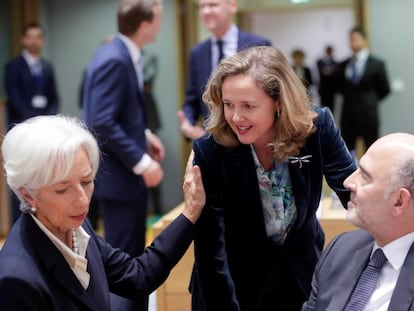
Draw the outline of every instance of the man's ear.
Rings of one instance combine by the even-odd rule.
[[[405,212],[405,210],[411,206],[412,202],[412,198],[411,194],[409,190],[405,188],[400,188],[398,191],[397,189],[395,201],[393,206],[392,211],[393,216],[398,216]]]

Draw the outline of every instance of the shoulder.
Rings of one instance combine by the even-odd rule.
[[[356,251],[368,245],[373,243],[374,241],[373,237],[367,232],[365,230],[357,229],[357,230],[345,232],[338,235],[333,238],[324,249],[321,261],[323,261],[325,256],[333,256],[336,254],[341,254],[342,257],[344,253],[345,254],[352,254]]]
[[[313,109],[317,114],[317,117],[315,121],[315,125],[316,125],[318,129],[322,126],[335,126],[335,122],[331,111],[329,108],[325,107],[314,106]]]
[[[361,229],[357,229],[359,230],[350,231],[342,233],[338,235],[328,244],[327,248],[332,247],[334,244],[335,248],[350,249],[371,243],[374,241],[373,237],[366,231]]]
[[[195,158],[204,161],[210,165],[216,165],[220,162],[226,162],[232,161],[250,153],[250,149],[249,145],[245,145],[241,144],[235,147],[230,147],[224,146],[215,141],[214,137],[209,134],[205,134],[202,138],[196,139],[193,143],[193,149],[195,154]]]
[[[193,147],[194,151],[196,154],[203,155],[207,153],[213,153],[218,147],[219,149],[219,144],[214,140],[213,136],[209,134],[205,134],[205,135],[193,141]]]
[[[9,60],[5,65],[6,68],[10,68],[23,65],[25,62],[24,58],[20,55],[21,56],[18,56]]]
[[[258,35],[239,30],[239,41],[240,39],[239,46],[239,50],[244,49],[250,47],[264,45],[268,46],[272,45],[269,39],[266,38]]]
[[[205,52],[211,45],[211,43],[210,38],[207,39],[201,42],[197,43],[192,46],[190,50],[190,54],[198,53],[203,52]]]
[[[37,264],[32,255],[31,256],[31,251],[23,241],[21,237],[25,234],[20,229],[21,223],[19,220],[13,227],[9,234],[3,247],[0,252],[0,280],[9,279],[9,278],[27,280],[32,279],[36,273],[36,268]]]
[[[367,64],[371,63],[373,65],[377,65],[381,66],[385,65],[385,63],[381,58],[377,57],[374,55],[370,54],[367,59]]]

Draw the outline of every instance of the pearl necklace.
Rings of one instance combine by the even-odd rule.
[[[78,244],[77,240],[76,231],[75,229],[72,229],[72,248],[73,252],[77,254],[78,256],[79,254]]]

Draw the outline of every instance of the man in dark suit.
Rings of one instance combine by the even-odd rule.
[[[378,107],[380,101],[386,97],[390,92],[390,88],[386,69],[383,61],[371,55],[367,47],[367,40],[365,32],[360,27],[354,27],[350,33],[350,45],[354,55],[340,64],[338,72],[339,86],[344,99],[341,120],[341,125],[342,135],[349,149],[354,151],[357,137],[362,136],[366,149],[378,138],[380,123]]]
[[[324,107],[328,107],[334,113],[334,106],[335,84],[334,73],[338,62],[334,58],[334,52],[333,47],[329,45],[325,49],[324,56],[317,60],[317,67],[319,75],[319,82],[318,91],[320,98],[320,105]]]
[[[335,238],[324,251],[315,270],[312,283],[312,292],[309,300],[303,306],[303,311],[317,310],[330,311],[344,310],[350,301],[354,301],[357,292],[362,283],[362,273],[371,256],[377,249],[381,249],[386,258],[382,268],[378,268],[379,278],[373,286],[373,294],[367,294],[367,301],[358,300],[366,310],[388,310],[397,311],[414,310],[414,282],[412,276],[414,269],[414,184],[412,176],[414,176],[414,135],[403,133],[395,133],[383,137],[373,143],[359,162],[359,168],[345,180],[344,186],[352,192],[348,206],[347,217],[348,221],[362,230],[344,233]],[[360,310],[354,307],[350,310]]]
[[[41,51],[44,41],[44,37],[42,27],[37,23],[30,23],[23,29],[21,41],[23,49],[21,54],[7,63],[5,67],[5,88],[7,96],[7,102],[6,106],[7,114],[7,129],[16,124],[36,115],[48,115],[57,114],[59,107],[59,102],[58,95],[54,73],[52,66],[48,61],[41,57]],[[12,192],[10,198],[12,223],[15,222],[20,214],[19,207],[19,203],[15,195]]]
[[[148,188],[158,185],[164,176],[160,163],[164,156],[164,147],[160,139],[148,129],[146,108],[143,93],[143,80],[141,58],[141,51],[144,45],[153,41],[160,28],[163,7],[160,0],[145,1],[141,0],[125,1],[120,2],[118,13],[118,32],[110,42],[99,47],[89,65],[84,89],[83,112],[86,123],[95,134],[101,148],[103,159],[96,178],[95,194],[100,200],[103,216],[105,239],[113,246],[117,247],[133,256],[141,254],[145,245]],[[138,306],[120,307],[121,304],[115,303],[120,310],[139,310],[147,308]]]
[[[202,102],[202,96],[209,77],[211,73],[222,57],[230,56],[247,47],[263,45],[272,45],[268,39],[242,31],[235,26],[232,21],[234,16],[238,8],[237,0],[199,0],[199,13],[201,20],[205,27],[212,35],[209,39],[197,44],[191,49],[189,57],[189,70],[187,78],[186,93],[185,100],[182,109],[177,112],[180,124],[180,129],[183,135],[190,139],[195,139],[201,137],[205,132],[201,126],[197,125],[200,120],[204,120],[207,116],[208,112],[207,106]],[[219,45],[221,45],[221,55]]]

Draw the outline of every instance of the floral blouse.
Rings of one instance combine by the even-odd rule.
[[[297,216],[297,211],[287,162],[280,163],[274,162],[273,168],[269,171],[265,171],[258,159],[255,150],[251,144],[251,147],[255,163],[263,209],[265,228],[269,238],[278,244],[283,244],[284,241],[295,221]]]

